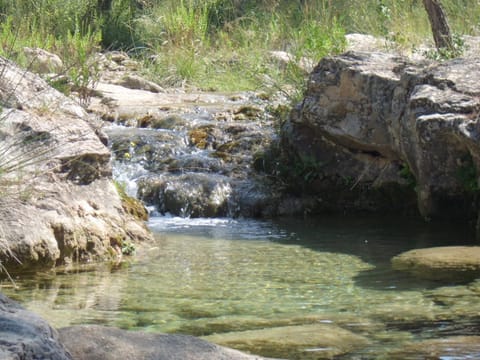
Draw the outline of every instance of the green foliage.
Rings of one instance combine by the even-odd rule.
[[[127,241],[123,241],[121,245],[121,251],[123,255],[125,255],[129,256],[134,254],[136,250],[136,248],[134,244],[132,243]]]
[[[452,59],[458,57],[462,55],[466,49],[465,43],[461,36],[454,34],[453,37],[453,48],[443,48],[432,50],[425,52],[425,56],[433,60],[439,61],[443,61]]]
[[[415,188],[417,184],[415,176],[407,163],[403,163],[400,170],[399,175],[406,181],[407,185],[408,186],[414,189]]]
[[[135,22],[138,15],[139,11],[134,0],[112,0],[111,4],[109,9],[101,10],[98,16],[99,20],[100,21],[94,22],[96,26],[100,26],[103,47],[107,49],[121,49],[128,50],[142,45],[135,29]]]
[[[294,103],[301,97],[305,83],[305,72],[299,65],[305,58],[314,64],[324,56],[341,52],[345,47],[345,33],[357,32],[383,36],[401,47],[412,50],[431,37],[429,22],[421,1],[411,0],[307,0],[303,1],[275,0],[115,0],[108,1],[90,0],[65,1],[57,0],[1,0],[0,5],[0,32],[1,54],[20,62],[24,61],[20,49],[24,46],[39,47],[60,55],[67,65],[76,87],[81,88],[95,80],[95,67],[86,59],[99,44],[106,49],[119,48],[130,51],[144,59],[146,75],[164,85],[171,86],[193,85],[200,88],[223,91],[248,89],[255,90],[265,87],[286,91]],[[478,35],[480,8],[475,0],[442,0],[453,31],[459,34]],[[271,50],[288,52],[294,59],[282,68],[270,58]],[[432,52],[429,56],[442,59],[458,56],[464,48],[458,36],[455,50]]]
[[[476,167],[471,156],[472,155],[466,155],[462,160],[462,165],[458,168],[457,173],[457,177],[459,181],[462,185],[465,191],[473,193],[477,193],[480,189],[478,179],[478,172]]]
[[[305,183],[310,183],[319,177],[321,173],[324,163],[318,161],[312,156],[303,156],[297,161],[293,164],[293,172],[294,176],[301,179]]]
[[[64,65],[64,73],[71,83],[60,77],[51,79],[51,84],[59,90],[67,94],[74,90],[78,92],[82,101],[88,103],[88,93],[84,90],[98,79],[98,70],[91,56],[100,49],[99,45],[101,40],[100,22],[97,18],[89,19],[96,6],[96,1],[90,0],[86,1],[66,2],[55,0],[44,0],[36,2],[23,0],[21,1],[3,1],[1,8],[5,11],[2,16],[3,20],[0,26],[0,55],[13,60],[28,69],[31,65],[30,60],[24,54],[24,47],[44,49],[60,56]]]

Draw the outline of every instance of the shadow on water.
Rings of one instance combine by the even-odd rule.
[[[404,290],[425,289],[454,284],[436,281],[422,280],[403,272],[393,270],[391,266],[391,259],[398,254],[413,249],[443,246],[466,245],[477,245],[474,231],[463,223],[447,222],[425,222],[420,219],[391,217],[335,217],[308,219],[299,225],[298,221],[286,220],[282,222],[282,228],[291,236],[275,240],[285,244],[296,243],[317,251],[347,254],[358,257],[362,260],[374,266],[374,268],[360,272],[355,278],[355,283],[359,286],[378,290],[393,291]]]
[[[465,245],[476,245],[474,230],[462,223],[448,222],[425,222],[419,218],[348,216],[324,216],[310,219],[286,218],[267,221],[240,219],[195,219],[171,217],[154,218],[149,225],[154,231],[180,233],[213,239],[269,241],[279,244],[301,246],[315,251],[351,255],[359,258],[363,261],[375,267],[361,272],[353,278],[357,285],[366,288],[389,291],[428,289],[454,284],[436,281],[422,280],[403,272],[392,270],[391,259],[398,254],[413,249],[442,246]]]

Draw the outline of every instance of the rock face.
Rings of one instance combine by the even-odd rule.
[[[25,47],[23,50],[26,57],[27,57],[29,65],[29,70],[34,72],[43,74],[52,73],[60,73],[64,66],[62,61],[58,55],[50,53],[42,49],[38,48],[31,48]]]
[[[392,265],[394,269],[408,271],[422,278],[437,280],[447,280],[468,281],[480,277],[480,247],[476,246],[471,247],[463,246],[452,246],[450,247],[440,247],[410,250],[397,256],[392,259]]]
[[[60,338],[76,360],[114,360],[118,359],[133,360],[140,359],[153,360],[261,360],[266,358],[245,354],[238,351],[222,347],[191,336],[162,334],[151,334],[139,332],[131,332],[118,329],[99,326],[75,326],[67,328],[60,329]]]
[[[19,69],[7,61],[0,59],[1,74],[0,83],[0,100],[3,108],[0,117],[0,194],[0,263],[9,271],[44,266],[48,267],[73,261],[84,261],[117,257],[123,242],[149,239],[150,235],[142,222],[127,213],[111,179],[110,156],[109,150],[100,140],[93,122],[81,107],[52,88],[39,77]]]
[[[324,58],[311,74],[304,100],[296,108],[282,130],[283,147],[295,164],[296,175],[305,185],[307,192],[316,196],[319,209],[352,210],[412,210],[416,204],[421,215],[428,218],[460,217],[474,218],[476,214],[475,194],[478,189],[478,170],[480,163],[479,129],[480,93],[480,81],[475,77],[480,69],[479,58],[459,59],[443,63],[413,62],[397,55],[372,52],[349,52],[340,56]]]
[[[7,360],[21,359],[28,360],[40,359],[63,360],[71,360],[72,358],[58,340],[58,333],[53,329],[42,319],[36,315],[24,309],[11,300],[0,294],[0,358]]]

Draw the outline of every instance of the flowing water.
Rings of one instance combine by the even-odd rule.
[[[179,106],[152,106],[138,119],[139,127],[114,124],[108,131],[114,157],[114,174],[130,194],[138,196],[151,206],[154,216],[148,224],[156,235],[156,243],[138,247],[137,255],[119,264],[92,264],[31,275],[25,274],[16,279],[16,290],[8,280],[0,283],[1,291],[45,318],[56,327],[78,324],[102,324],[134,330],[191,334],[214,342],[265,356],[293,359],[407,359],[405,349],[421,341],[456,336],[471,336],[480,334],[480,281],[467,284],[452,284],[419,280],[409,275],[391,270],[390,259],[403,251],[431,246],[472,244],[474,237],[464,226],[452,224],[431,224],[398,218],[323,217],[314,220],[288,219],[264,221],[233,218],[293,213],[294,202],[281,202],[287,195],[275,192],[271,182],[252,164],[262,158],[276,137],[271,116],[265,110],[268,104],[249,94],[238,97],[208,95],[209,102],[183,103]],[[480,359],[480,349],[475,353],[447,349],[441,359]],[[150,110],[161,111],[152,121]],[[136,107],[143,108],[145,102],[139,102]]]
[[[477,335],[480,327],[480,283],[452,284],[424,281],[390,269],[390,257],[408,249],[453,244],[471,244],[473,236],[461,226],[423,223],[405,219],[325,218],[310,221],[290,219],[266,221],[214,218],[193,219],[165,216],[150,219],[150,227],[156,234],[156,244],[138,250],[137,256],[119,265],[91,265],[68,271],[59,270],[16,279],[18,289],[13,289],[7,281],[2,284],[2,291],[47,319],[54,326],[61,327],[73,324],[104,324],[127,329],[191,334],[248,351],[265,355],[295,359],[324,359],[337,355],[342,359],[364,359],[389,358],[388,354],[416,341],[456,335]],[[278,336],[279,331],[287,331],[288,349],[270,348],[251,340],[252,336],[263,339],[271,334]],[[313,336],[310,342],[294,337],[298,330],[329,334],[348,344],[325,344]]]

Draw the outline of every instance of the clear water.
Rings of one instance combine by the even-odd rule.
[[[341,359],[389,358],[387,354],[412,342],[455,335],[480,335],[480,284],[449,284],[419,280],[390,268],[390,258],[408,249],[455,244],[473,244],[473,236],[465,227],[448,224],[429,224],[403,219],[325,218],[317,220],[288,220],[268,221],[217,219],[186,219],[171,217],[156,217],[149,222],[156,235],[156,243],[139,249],[136,256],[119,265],[107,264],[83,266],[75,270],[48,272],[16,279],[17,290],[8,282],[2,283],[1,291],[47,319],[53,326],[60,327],[76,324],[102,324],[137,330],[184,333],[199,336],[217,335],[207,339],[222,342],[233,332],[240,334],[253,330],[312,325],[337,326],[366,340],[355,347],[342,352]],[[331,354],[291,344],[292,351],[282,354],[290,358],[329,359]],[[236,346],[243,350],[273,356],[281,355],[246,343]]]

